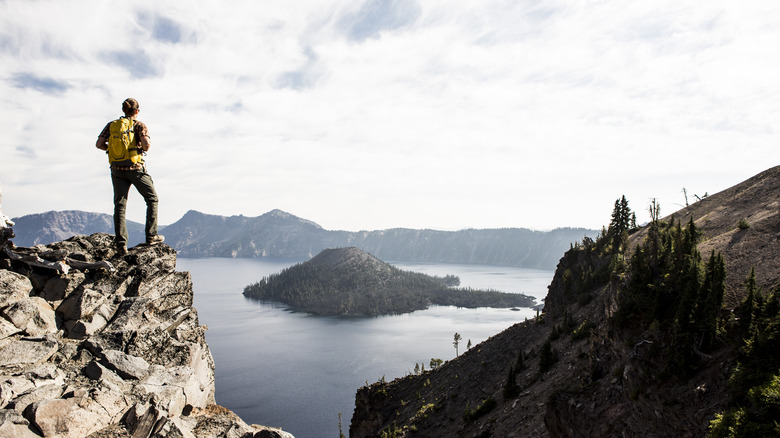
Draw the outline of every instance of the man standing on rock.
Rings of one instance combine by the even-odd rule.
[[[126,208],[130,185],[134,186],[145,200],[147,206],[145,227],[146,243],[152,245],[162,242],[165,238],[157,233],[157,221],[158,199],[151,176],[146,171],[143,156],[151,145],[147,127],[143,122],[136,120],[139,109],[138,101],[129,97],[122,104],[123,116],[107,124],[98,137],[96,147],[106,152],[109,158],[114,196],[115,245],[120,254],[127,253],[128,234],[126,224]]]

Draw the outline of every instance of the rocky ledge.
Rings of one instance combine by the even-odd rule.
[[[14,235],[9,228],[0,228],[0,402],[0,437],[234,437],[238,438],[261,437],[293,438],[279,429],[247,424],[229,410],[215,404],[214,362],[205,339],[206,327],[199,324],[197,312],[193,307],[193,287],[189,272],[176,272],[176,251],[166,245],[138,246],[122,257],[114,251],[112,236],[103,233],[75,237],[62,242],[28,248],[14,247],[9,240]]]

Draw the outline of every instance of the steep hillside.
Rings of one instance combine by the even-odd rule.
[[[714,419],[722,430],[753,428],[754,436],[777,436],[780,432],[774,419],[780,413],[775,395],[780,378],[780,291],[776,287],[780,267],[776,254],[780,229],[780,175],[775,167],[747,181],[676,213],[675,217],[659,218],[644,228],[585,240],[562,257],[546,298],[544,314],[535,320],[515,325],[434,370],[389,382],[381,382],[359,389],[349,435],[354,438],[380,436],[546,437],[660,436],[705,437]],[[744,286],[752,266],[756,276]]]
[[[449,276],[442,278],[398,269],[355,247],[327,249],[308,261],[288,268],[245,288],[244,295],[251,298],[280,301],[301,310],[320,315],[370,315],[406,313],[426,308],[430,305],[453,305],[463,307],[531,307],[536,301],[531,297],[520,294],[503,293],[494,291],[476,291],[448,287],[459,284],[457,277]]]
[[[710,196],[664,218],[668,223],[673,218],[685,224],[692,218],[702,233],[702,243],[698,246],[702,254],[708,256],[712,250],[720,251],[725,259],[728,272],[727,283],[726,305],[732,308],[740,302],[744,289],[742,285],[754,267],[758,286],[768,289],[779,282],[780,252],[780,221],[777,216],[780,212],[780,166],[776,166],[726,190]],[[647,229],[643,229],[632,238],[632,244],[636,245],[647,235]]]
[[[114,234],[113,216],[107,214],[86,212],[74,210],[66,211],[53,211],[14,218],[15,223],[14,230],[16,236],[15,241],[18,246],[31,246],[61,241],[77,235],[87,235],[99,232]],[[145,241],[144,225],[133,221],[127,221],[129,244],[132,246]]]

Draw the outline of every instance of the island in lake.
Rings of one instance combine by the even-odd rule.
[[[398,314],[425,309],[432,305],[447,305],[471,308],[482,307],[505,308],[535,306],[535,298],[524,294],[456,288],[460,283],[458,278],[450,275],[441,277],[401,270],[355,247],[326,249],[310,260],[290,267],[245,287],[243,295],[256,299],[282,302],[296,309],[319,315],[365,315]]]

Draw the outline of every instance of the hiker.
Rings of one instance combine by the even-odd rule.
[[[145,228],[146,243],[152,245],[162,242],[165,238],[157,233],[157,221],[158,199],[151,176],[146,171],[143,156],[150,147],[150,139],[146,125],[136,119],[139,109],[138,101],[129,97],[122,104],[123,116],[107,124],[97,138],[96,148],[106,151],[109,159],[114,196],[114,211],[115,243],[117,252],[123,255],[127,253],[128,234],[125,219],[128,194],[131,185],[135,187],[144,199],[147,207]]]

